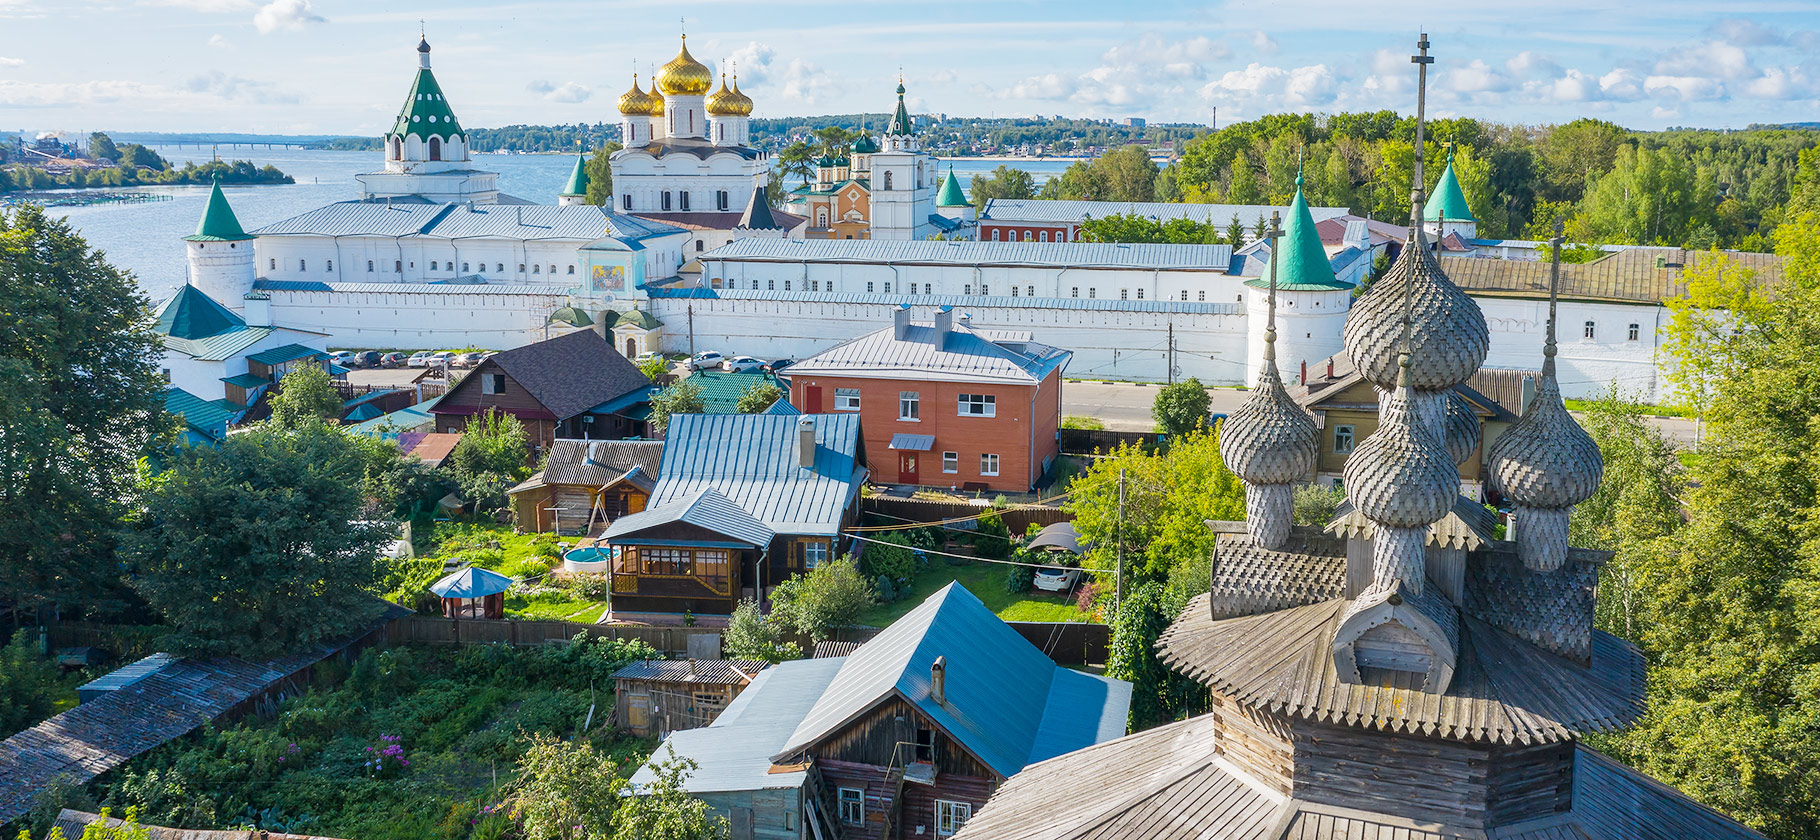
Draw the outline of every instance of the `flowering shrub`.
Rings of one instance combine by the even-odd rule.
[[[1077,606],[1078,610],[1085,613],[1093,611],[1102,588],[1098,581],[1090,581],[1079,588],[1077,598]]]
[[[389,777],[411,765],[401,744],[402,736],[381,733],[379,744],[366,746],[368,775],[376,777]]]

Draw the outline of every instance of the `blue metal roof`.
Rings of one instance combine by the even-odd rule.
[[[636,405],[649,402],[652,396],[656,394],[660,389],[653,387],[648,389],[631,391],[588,409],[587,414],[614,414]]]
[[[443,295],[460,294],[565,296],[571,287],[565,284],[513,284],[499,283],[451,285],[442,283],[422,282],[400,282],[394,283],[305,280],[291,280],[260,278],[254,282],[254,289],[284,291]]]
[[[837,536],[844,512],[866,478],[858,415],[673,415],[668,426],[658,482],[651,497],[652,506],[686,498],[708,488],[719,492],[778,534]],[[815,430],[816,448],[811,469],[798,466],[798,422],[809,422]]]
[[[239,417],[243,410],[232,406],[225,400],[207,400],[175,386],[164,389],[164,407],[166,411],[183,419],[185,423],[197,433],[211,441],[220,441],[226,437],[227,427]]]
[[[684,789],[693,794],[770,789],[794,789],[805,782],[805,771],[772,773],[772,758],[835,677],[844,660],[837,658],[788,661],[763,670],[728,706],[709,727],[673,732],[654,753],[651,760],[662,761],[672,749],[676,756],[693,760],[698,766],[684,781]],[[630,779],[635,791],[656,781],[647,761]]]
[[[434,418],[430,411],[442,398],[442,394],[411,406],[361,422],[351,427],[356,433],[368,436],[376,436],[389,439],[396,438],[398,431],[407,431],[415,427],[432,422]]]
[[[307,358],[328,359],[328,353],[300,344],[289,344],[265,350],[247,357],[249,361],[270,365],[276,365],[284,362]]]
[[[975,595],[953,582],[846,657],[840,671],[774,759],[782,762],[833,734],[892,696],[900,696],[939,724],[949,736],[1001,776],[1010,777],[1026,765],[1123,735],[1131,695],[1130,683],[1062,669],[984,606]],[[937,657],[946,658],[945,701],[938,704],[931,696],[931,666]]]
[[[646,238],[684,233],[683,229],[647,219],[616,213],[605,207],[588,205],[413,204],[349,201],[335,203],[255,230],[257,236],[344,236],[419,237],[441,239],[498,238],[525,241],[550,240],[589,242],[608,236],[632,242]]]
[[[603,536],[612,544],[638,544],[634,534],[652,527],[681,522],[724,535],[756,548],[768,546],[775,535],[772,530],[725,496],[711,488],[698,490],[685,497],[651,505],[641,512],[626,515],[614,521]]]
[[[927,434],[919,434],[897,433],[891,438],[888,448],[894,450],[919,451],[927,451],[931,449],[934,441],[934,436]]]
[[[467,566],[439,580],[430,587],[432,592],[443,598],[472,599],[505,592],[514,584],[513,578],[475,566]]]
[[[1127,243],[997,242],[905,240],[854,240],[743,238],[699,256],[704,264],[720,261],[768,261],[798,263],[845,263],[924,264],[965,266],[1060,267],[1224,272],[1230,263],[1232,248],[1226,245]]]
[[[929,324],[909,324],[902,339],[896,337],[895,327],[887,327],[832,347],[786,369],[786,376],[821,375],[995,383],[1038,386],[1050,373],[1065,366],[1072,353],[1032,341],[1028,334],[975,329],[957,322],[942,334]]]
[[[792,416],[801,415],[802,412],[789,403],[787,396],[778,400],[765,410],[763,414],[782,416]]]

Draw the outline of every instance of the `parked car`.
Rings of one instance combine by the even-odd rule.
[[[361,367],[370,368],[379,368],[385,355],[377,351],[365,351],[357,354],[354,358],[354,363]]]
[[[759,370],[765,365],[762,361],[756,358],[748,356],[737,356],[723,361],[721,365],[723,370],[731,372],[746,372]]]
[[[458,354],[451,351],[443,351],[432,354],[427,366],[434,367],[452,367],[456,359]]]
[[[648,351],[643,353],[638,354],[633,360],[637,365],[641,365],[649,361],[663,359],[662,354]]]
[[[1065,592],[1070,590],[1079,579],[1081,572],[1077,569],[1061,569],[1043,568],[1035,570],[1032,582],[1033,587],[1038,590],[1049,592]]]
[[[481,360],[484,354],[478,351],[457,354],[455,353],[451,363],[453,367],[465,368],[471,368],[477,366]]]
[[[775,374],[793,365],[795,360],[788,358],[783,358],[766,363],[763,367],[764,372]]]
[[[406,365],[409,357],[405,353],[399,352],[393,352],[383,355],[381,361],[381,366],[389,368],[394,368]]]
[[[353,351],[339,350],[330,352],[328,361],[332,364],[345,367],[350,365],[349,360],[355,355]]]
[[[720,366],[725,357],[719,351],[704,351],[695,355],[688,363],[689,369],[694,370],[714,369]]]
[[[431,358],[436,355],[434,351],[419,351],[409,356],[407,363],[408,367],[413,368],[422,368],[429,367]]]

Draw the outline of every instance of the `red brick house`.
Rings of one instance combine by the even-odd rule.
[[[525,425],[533,455],[541,455],[559,438],[618,439],[641,434],[645,424],[624,414],[648,400],[653,385],[632,363],[592,330],[585,330],[499,353],[485,360],[459,382],[432,408],[436,432],[462,432],[471,418],[496,410],[515,416]]]
[[[895,312],[893,325],[834,347],[786,369],[791,404],[805,413],[857,413],[861,418],[873,481],[979,490],[1022,492],[1033,488],[1058,452],[1061,375],[1072,353],[1035,342],[1029,332],[976,328],[946,305],[936,310],[931,323],[913,323],[907,303]]]

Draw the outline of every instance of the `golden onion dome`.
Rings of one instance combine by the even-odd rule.
[[[654,79],[652,88],[648,96],[652,99],[652,104],[650,114],[653,118],[662,118],[665,114],[665,101],[658,88],[657,84]]]
[[[681,50],[677,56],[661,68],[656,77],[657,88],[665,95],[705,95],[715,81],[710,69],[693,58],[686,48],[686,35],[683,35]]]
[[[650,116],[656,100],[642,89],[635,73],[632,87],[618,98],[618,108],[620,113],[625,116]]]
[[[737,74],[735,72],[732,82],[731,94],[737,107],[735,115],[748,117],[752,114],[754,107],[754,102],[739,89]]]
[[[708,96],[705,102],[706,113],[712,116],[737,116],[738,104],[734,98],[734,94],[728,89],[724,73],[718,88]]]

